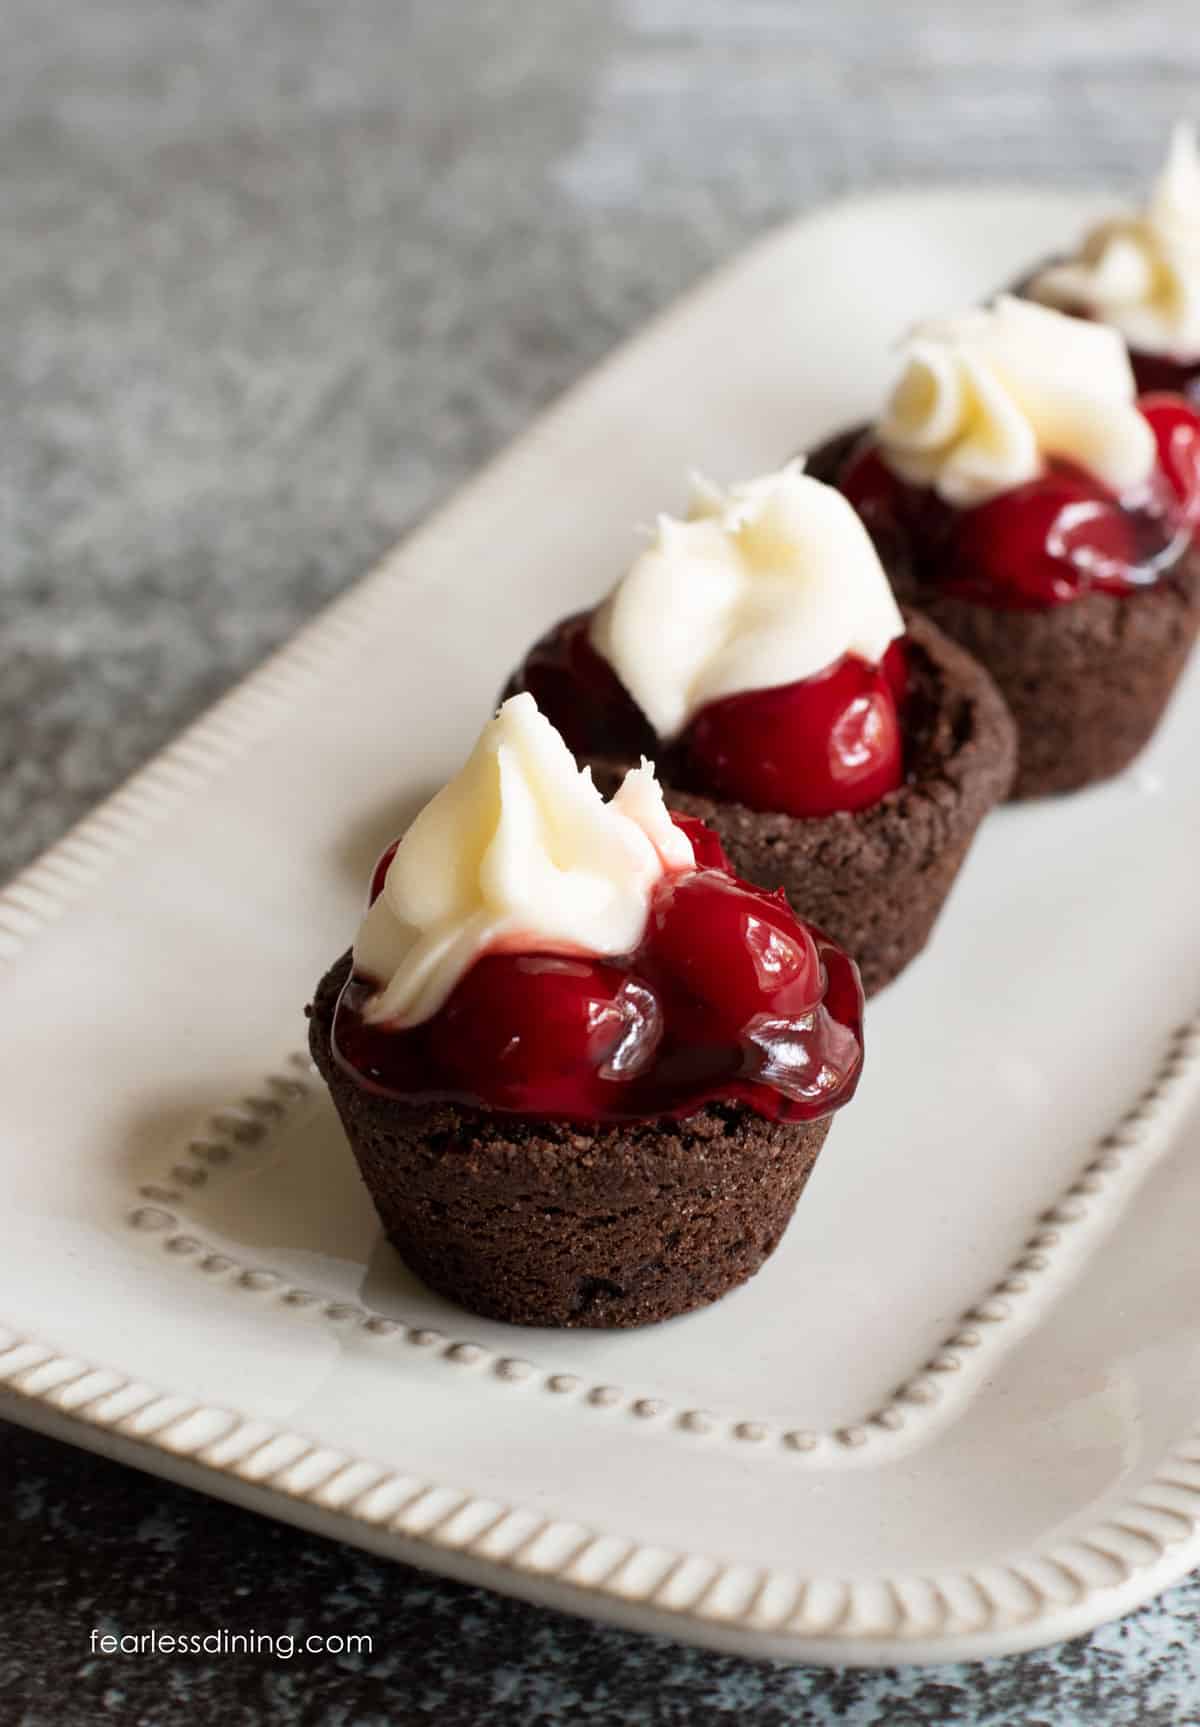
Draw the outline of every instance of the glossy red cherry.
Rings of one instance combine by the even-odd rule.
[[[903,743],[893,682],[898,675],[848,655],[823,674],[786,685],[734,695],[709,704],[695,716],[681,741],[690,780],[708,794],[761,810],[811,818],[866,808],[900,785],[903,779]]]
[[[1019,607],[1050,605],[1070,600],[1086,589],[1127,583],[1129,569],[1137,560],[1137,543],[1132,521],[1112,496],[1085,474],[1060,464],[1036,479],[958,514],[945,555],[942,583],[946,590],[993,605]]]
[[[723,872],[705,869],[664,879],[655,893],[650,918],[649,945],[655,965],[686,986],[690,993],[715,1011],[734,1034],[762,1014],[775,1018],[804,1016],[821,997],[822,977],[815,941],[791,910],[783,894],[770,895],[748,887]]]
[[[1200,521],[1200,413],[1180,396],[1169,394],[1150,394],[1139,399],[1139,406],[1155,435],[1159,466],[1189,526],[1194,529]]]
[[[561,1097],[571,1098],[593,1081],[620,1081],[632,1078],[650,1062],[662,1033],[662,1014],[655,993],[623,965],[600,960],[497,953],[482,956],[466,973],[430,1025],[430,1051],[443,1072],[498,1107],[549,1109]]]

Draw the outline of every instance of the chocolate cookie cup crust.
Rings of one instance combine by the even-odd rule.
[[[976,662],[921,615],[908,613],[910,696],[905,720],[907,782],[867,809],[810,819],[753,810],[739,803],[715,800],[673,781],[668,767],[661,775],[669,808],[701,819],[718,834],[735,872],[760,886],[784,890],[798,915],[825,931],[857,961],[866,995],[874,994],[895,978],[925,945],[983,816],[1007,795],[1015,764],[1015,735],[1011,719],[991,679]],[[597,785],[606,793],[613,791],[631,762],[597,758],[591,762]]]
[[[831,1116],[807,1123],[772,1122],[739,1105],[710,1105],[693,1117],[614,1125],[530,1120],[451,1103],[409,1105],[364,1088],[332,1055],[333,1010],[352,963],[348,953],[324,976],[310,1010],[310,1051],[331,1095],[387,1237],[413,1272],[433,1290],[482,1316],[518,1325],[577,1328],[627,1328],[663,1320],[710,1303],[752,1276],[773,1251],[788,1223],[830,1127]]]
[[[944,593],[921,577],[901,548],[880,543],[878,549],[900,602],[917,608],[980,661],[995,680],[1017,724],[1019,761],[1010,796],[1018,800],[1075,791],[1121,772],[1145,747],[1159,724],[1200,627],[1200,549],[1194,545],[1171,574],[1146,591],[1120,597],[1096,592],[1043,610],[1005,610]],[[857,427],[825,443],[808,459],[808,472],[832,485],[865,427]]]

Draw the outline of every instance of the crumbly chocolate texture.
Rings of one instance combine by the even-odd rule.
[[[1124,596],[1094,593],[1042,610],[1005,610],[944,593],[893,546],[879,549],[898,597],[921,611],[986,666],[1004,697],[1019,729],[1019,761],[1011,797],[1032,798],[1077,790],[1121,772],[1147,744],[1159,724],[1200,627],[1200,547],[1195,547],[1152,589]],[[832,484],[865,428],[858,427],[829,441],[809,458],[808,471]]]
[[[632,1327],[662,1320],[710,1303],[755,1274],[781,1238],[829,1129],[830,1116],[810,1123],[772,1122],[739,1105],[712,1105],[684,1121],[665,1119],[617,1125],[530,1120],[448,1102],[412,1106],[365,1089],[332,1055],[333,1008],[351,965],[347,954],[324,976],[310,1011],[310,1048],[330,1091],[387,1237],[426,1285],[477,1314],[514,1324],[580,1328]]]
[[[868,996],[888,984],[924,947],[982,818],[1007,795],[1015,764],[1015,738],[1011,719],[993,683],[979,665],[919,614],[909,614],[908,625],[910,692],[906,717],[906,782],[871,807],[812,819],[757,811],[735,802],[718,801],[667,780],[664,790],[669,808],[700,818],[718,834],[736,873],[767,889],[783,889],[797,914],[827,933],[857,961]],[[597,784],[611,794],[631,763],[600,760],[591,763]]]

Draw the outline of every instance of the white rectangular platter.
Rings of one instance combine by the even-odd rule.
[[[724,480],[750,475],[866,411],[886,377],[889,345],[910,320],[975,298],[1077,231],[1095,201],[1003,190],[874,197],[817,214],[769,238],[627,346],[379,568],[0,897],[4,1019],[0,1050],[0,1412],[162,1474],[387,1554],[567,1609],[759,1656],[856,1663],[982,1655],[1049,1642],[1126,1611],[1200,1560],[1200,1164],[1194,1154],[1200,1122],[1198,668],[1143,762],[1115,784],[1065,801],[1002,811],[986,824],[927,954],[870,1009],[865,1084],[831,1138],[782,1247],[757,1279],[710,1310],[640,1333],[527,1332],[479,1321],[419,1288],[382,1240],[328,1103],[304,1059],[304,1001],[353,930],[373,856],[464,755],[509,668],[548,622],[600,594],[631,551],[631,525],[679,502],[690,465]]]

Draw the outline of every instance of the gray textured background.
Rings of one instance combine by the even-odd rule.
[[[1200,114],[1200,34],[1194,0],[1006,3],[740,0],[5,0],[0,19],[0,876],[28,859],[330,596],[647,314],[764,227],[819,199],[871,184],[958,175],[1135,183],[1152,167],[1174,114]],[[12,1431],[0,1430],[0,1482],[16,1490],[0,1573],[0,1717],[36,1724],[276,1719],[364,1726],[390,1721],[789,1722],[1172,1723],[1200,1721],[1200,1655],[1191,1643],[1200,1585],[1066,1650],[965,1670],[857,1676],[767,1669],[571,1623],[299,1536]],[[377,1654],[367,1663],[98,1663],[86,1657],[90,1626],[235,1623],[251,1603],[259,1627],[371,1630]]]

